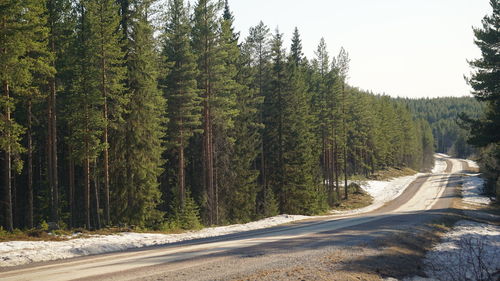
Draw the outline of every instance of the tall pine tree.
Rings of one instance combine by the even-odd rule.
[[[175,188],[172,190],[176,197],[175,204],[176,211],[183,212],[186,200],[186,172],[185,174],[186,163],[185,148],[188,146],[190,138],[196,133],[200,133],[201,117],[201,100],[197,86],[197,70],[196,59],[192,51],[190,43],[190,28],[189,21],[184,1],[180,0],[171,0],[168,4],[168,13],[167,24],[165,34],[166,39],[163,53],[168,67],[168,73],[164,81],[165,85],[165,96],[168,101],[168,105],[167,109],[169,121],[168,130],[175,133],[168,136],[169,155],[170,165],[177,167],[172,173],[175,179],[169,180]]]

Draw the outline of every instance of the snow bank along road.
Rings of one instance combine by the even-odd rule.
[[[349,245],[353,243],[362,243],[374,238],[382,232],[388,232],[409,224],[419,224],[433,219],[450,206],[456,195],[456,186],[461,177],[460,173],[467,164],[462,160],[446,158],[446,170],[420,176],[411,183],[401,195],[377,209],[367,213],[313,218],[275,227],[183,242],[137,250],[77,258],[53,262],[41,263],[11,268],[0,268],[0,280],[72,280],[76,279],[93,280],[132,280],[153,278],[157,281],[161,274],[160,280],[208,280],[225,278],[239,272],[250,271],[259,267],[259,263],[245,263],[244,257],[261,257],[262,263],[266,263],[266,254],[275,251],[286,251],[293,255],[295,251],[312,250],[332,244]],[[208,271],[201,265],[220,261],[221,267]],[[350,237],[339,239],[341,235]]]

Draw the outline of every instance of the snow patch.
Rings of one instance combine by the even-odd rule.
[[[474,168],[479,169],[479,166],[476,161],[471,160],[467,159],[468,160],[464,160],[468,163],[468,165],[470,168]]]
[[[381,207],[386,203],[396,198],[401,195],[412,182],[419,177],[426,174],[420,173],[415,174],[415,175],[396,178],[388,181],[374,181],[376,180],[362,182],[360,185],[363,190],[364,190],[373,197],[373,203],[369,206],[362,208],[353,210],[343,211],[332,211],[333,214],[357,214],[371,211],[377,209]]]
[[[481,205],[487,205],[491,203],[491,199],[484,195],[484,180],[478,176],[481,174],[472,174],[468,175],[464,175],[463,179],[464,179],[462,186],[462,193],[463,201],[470,204]]]
[[[189,240],[220,236],[240,232],[265,228],[279,225],[309,218],[308,216],[288,215],[280,215],[245,224],[239,224],[226,226],[205,228],[199,231],[194,231],[178,234],[125,233],[121,233],[113,235],[98,235],[86,238],[79,238],[66,241],[13,241],[0,243],[0,267],[16,266],[30,263],[70,258],[95,254],[99,254],[137,248],[160,245]]]
[[[485,224],[469,221],[460,221],[455,224],[453,229],[444,236],[441,243],[437,245],[427,254],[424,262],[426,266],[425,272],[432,280],[495,280],[495,276],[491,279],[484,278],[492,275],[500,269],[500,226]]]
[[[440,174],[444,173],[447,167],[446,161],[442,158],[436,158],[435,160],[435,164],[432,170],[432,173],[435,174]]]

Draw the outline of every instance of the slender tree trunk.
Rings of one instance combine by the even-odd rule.
[[[214,208],[215,224],[219,225],[219,196],[218,198],[219,193],[217,181],[217,169],[215,163],[217,163],[216,153],[215,149],[214,140],[213,128],[211,125],[211,155],[212,159],[211,163],[212,167],[212,181],[214,193]],[[211,119],[211,124],[213,124],[212,120]]]
[[[13,231],[13,223],[12,202],[12,198],[11,187],[12,189],[11,180],[11,156],[10,145],[7,146],[4,152],[4,188],[5,196],[4,200],[5,210],[5,226],[8,231]],[[7,81],[3,81],[3,92],[4,96],[8,101],[9,97],[9,85]],[[11,122],[10,115],[11,115],[9,107],[6,107],[4,118],[6,123],[8,124]],[[9,138],[8,134],[6,138]]]
[[[19,218],[20,214],[18,198],[18,191],[17,180],[16,182],[17,177],[14,175],[12,178],[11,184],[12,188],[11,194],[12,198],[12,209],[13,223],[13,227],[15,228],[19,228],[20,224],[19,223]]]
[[[214,182],[213,145],[211,115],[211,104],[210,106],[212,92],[211,85],[211,73],[209,57],[210,52],[209,39],[205,36],[204,61],[204,75],[205,73],[204,82],[205,96],[203,113],[204,111],[204,125],[203,146],[205,178],[205,187],[207,192],[208,200],[209,223],[214,225],[215,219],[215,205]]]
[[[347,143],[344,147],[344,180],[345,196],[346,201],[348,198],[348,180],[347,163]]]
[[[109,126],[107,95],[106,87],[107,79],[106,74],[107,68],[105,56],[106,55],[104,47],[106,43],[104,40],[104,28],[103,24],[104,20],[102,17],[104,8],[103,9],[103,4],[101,1],[101,22],[100,26],[101,30],[101,39],[103,40],[101,43],[101,89],[104,102],[103,109],[103,117],[105,122],[103,135],[103,139],[104,149],[103,153],[104,187],[104,210],[105,224],[110,224],[110,201],[109,194],[110,190],[109,179],[109,151],[108,130]]]
[[[348,181],[347,160],[348,162],[347,155],[347,142],[348,142],[347,138],[346,115],[346,104],[345,87],[345,83],[343,83],[342,86],[342,95],[343,99],[342,106],[343,115],[342,113],[343,119],[343,129],[344,137],[343,135],[344,141],[344,147],[343,151],[344,157],[344,180],[345,198],[347,201],[348,197]]]
[[[334,140],[334,148],[335,146],[334,157],[335,175],[335,181],[337,197],[340,201],[341,197],[340,193],[339,180],[340,176],[339,174],[340,170],[339,165],[339,158],[338,147],[337,138],[335,135]]]
[[[185,203],[185,165],[184,152],[184,148],[183,129],[181,124],[181,128],[179,131],[179,138],[180,144],[178,150],[178,176],[179,196],[181,209],[184,209]]]
[[[75,163],[73,157],[73,149],[70,145],[68,149],[69,153],[68,157],[69,159],[68,176],[69,184],[68,182],[69,190],[69,196],[68,200],[70,211],[70,223],[71,227],[75,227],[76,223],[75,210]]]
[[[34,225],[33,222],[33,156],[32,133],[32,102],[31,97],[28,101],[28,117],[27,140],[27,150],[28,155],[27,172],[28,179],[27,180],[27,215],[27,227],[32,229]]]
[[[214,221],[213,218],[213,190],[211,170],[210,163],[211,159],[210,155],[211,153],[210,138],[210,128],[208,99],[209,97],[207,90],[204,103],[204,125],[203,144],[204,168],[205,188],[207,193],[208,207],[207,205],[208,211],[209,219],[209,224],[212,225]]]
[[[279,152],[278,159],[279,185],[278,187],[283,196],[282,201],[282,207],[287,205],[287,194],[284,190],[284,159],[283,128],[283,102],[282,91],[280,87],[278,89],[279,115],[278,134]],[[280,80],[281,77],[279,75],[278,78]]]
[[[50,220],[55,221],[56,214],[55,207],[55,192],[53,178],[53,157],[52,148],[53,150],[52,139],[52,93],[50,93],[48,97],[47,116],[48,123],[47,141],[47,145],[46,149],[47,153],[47,174],[50,193]],[[52,92],[52,84],[53,83],[49,82],[50,92]]]
[[[99,183],[97,173],[98,169],[97,168],[97,163],[98,162],[94,161],[93,173],[92,180],[94,184],[93,185],[93,193],[94,211],[94,216],[93,223],[94,221],[93,228],[96,229],[100,229],[101,227],[101,222],[99,212],[100,208],[99,201]]]
[[[108,107],[105,86],[104,87],[105,79],[105,75],[103,70],[102,80],[103,78],[103,95],[104,101],[103,114],[105,121],[103,136],[103,142],[105,146],[103,153],[103,161],[104,183],[104,207],[105,223],[108,224],[110,223],[110,198],[109,191],[110,193],[109,174],[109,156],[108,125]]]
[[[59,200],[58,181],[57,148],[57,132],[56,109],[56,96],[57,86],[55,77],[49,78],[50,93],[48,99],[48,171],[48,175],[51,194],[51,220],[55,222],[59,222]],[[56,53],[55,40],[55,34],[53,16],[50,17],[50,48],[52,53]],[[51,2],[50,9],[51,9],[50,13],[55,13],[53,0]],[[55,60],[51,63],[55,69]]]
[[[261,184],[265,190],[267,185],[266,169],[265,144],[265,140],[263,130],[261,134],[260,160],[261,160],[260,167],[260,172]],[[259,46],[259,51],[259,96],[264,98],[263,83],[263,65],[264,61],[262,52],[263,46]],[[260,112],[259,116],[260,118],[259,123],[262,124],[264,123],[264,114],[263,116],[264,108],[263,103],[260,107]]]
[[[91,218],[90,209],[90,190],[91,186],[90,173],[90,149],[89,138],[90,134],[89,129],[89,106],[85,105],[85,122],[86,122],[85,126],[84,147],[85,158],[84,161],[84,207],[85,225],[87,229],[91,230],[91,223],[90,216]]]
[[[84,209],[85,223],[85,227],[90,230],[90,225],[91,227],[90,220],[90,160],[88,156],[87,155],[84,161]],[[88,144],[84,144],[87,146],[88,148]]]

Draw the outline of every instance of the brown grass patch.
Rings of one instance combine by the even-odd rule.
[[[417,173],[415,170],[408,168],[404,167],[406,168],[387,168],[383,170],[378,171],[368,177],[368,179],[373,180],[389,180],[393,178],[413,175]]]
[[[351,189],[349,191],[349,195],[348,200],[344,200],[335,205],[333,209],[336,210],[340,211],[356,209],[365,207],[370,205],[373,201],[373,197],[363,190],[362,189],[358,191]]]

